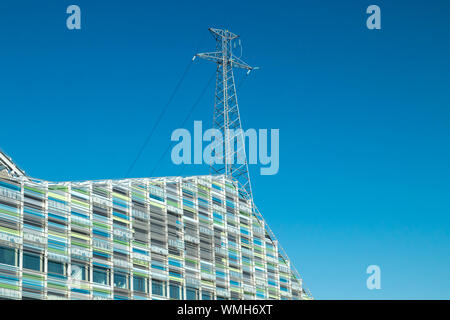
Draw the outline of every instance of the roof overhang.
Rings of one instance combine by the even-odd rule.
[[[25,172],[16,165],[9,156],[7,156],[4,152],[0,150],[0,172],[6,170],[9,175],[17,177],[26,177],[26,176]]]

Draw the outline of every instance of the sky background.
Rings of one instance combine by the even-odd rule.
[[[280,170],[276,176],[260,176],[258,166],[251,166],[252,182],[255,202],[304,279],[305,284],[317,299],[450,299],[450,36],[450,1],[312,1],[227,1],[225,8],[218,1],[43,1],[1,0],[0,5],[0,148],[33,177],[54,181],[123,178],[139,151],[195,52],[214,51],[215,43],[207,27],[227,28],[241,36],[245,61],[262,68],[247,77],[237,71],[237,82],[243,81],[238,94],[243,128],[280,128]],[[197,59],[193,64],[129,177],[208,174],[208,168],[194,165],[181,168],[171,163],[170,153],[157,165],[158,161],[170,142],[170,132],[178,128],[214,72],[213,63]],[[214,89],[211,85],[185,127],[192,130],[194,120],[204,120],[204,127],[211,126]],[[71,4],[80,5],[82,14],[82,30],[72,32],[66,28],[66,7]],[[381,30],[368,30],[366,9],[371,3],[381,7]],[[368,290],[366,268],[373,263],[381,268],[381,290]]]

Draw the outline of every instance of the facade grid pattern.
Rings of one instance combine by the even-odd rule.
[[[295,273],[288,258],[281,250],[259,217],[255,215],[248,200],[241,198],[238,185],[224,176],[204,176],[130,179],[56,183],[0,174],[0,299],[173,299],[201,300],[218,299],[306,299],[310,296],[302,289],[302,281]]]

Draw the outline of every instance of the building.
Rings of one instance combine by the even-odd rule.
[[[0,298],[15,299],[306,299],[310,297],[302,287],[302,280],[260,215],[254,211],[248,201],[240,198],[237,184],[223,176],[172,177],[54,183],[30,178],[0,151]]]

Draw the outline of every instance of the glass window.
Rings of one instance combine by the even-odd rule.
[[[143,277],[137,276],[133,276],[133,287],[134,291],[138,292],[142,292],[147,293],[146,284],[147,282],[145,278]]]
[[[71,267],[71,275],[72,279],[77,280],[89,281],[89,270],[87,266],[86,265],[78,264],[72,264]]]
[[[66,269],[64,264],[62,263],[52,261],[48,261],[47,267],[48,269],[48,273],[61,275],[65,276],[66,272],[65,271]]]
[[[180,286],[175,284],[170,284],[169,287],[170,298],[173,299],[180,299]]]
[[[212,300],[212,293],[207,291],[202,291],[202,300]]]
[[[0,247],[0,263],[16,266],[17,266],[17,254],[15,249],[9,248]]]
[[[93,282],[105,285],[109,285],[110,284],[109,279],[109,270],[108,270],[105,268],[94,266],[93,273]]]
[[[128,276],[124,274],[120,273],[114,273],[114,286],[123,289],[128,289]]]
[[[165,286],[164,282],[157,280],[152,280],[152,294],[154,295],[165,296]]]
[[[23,254],[23,268],[29,269],[37,271],[42,271],[42,259],[41,255],[33,253],[25,252]]]
[[[187,288],[186,291],[186,299],[189,300],[198,300],[198,293],[197,289],[191,288]]]

